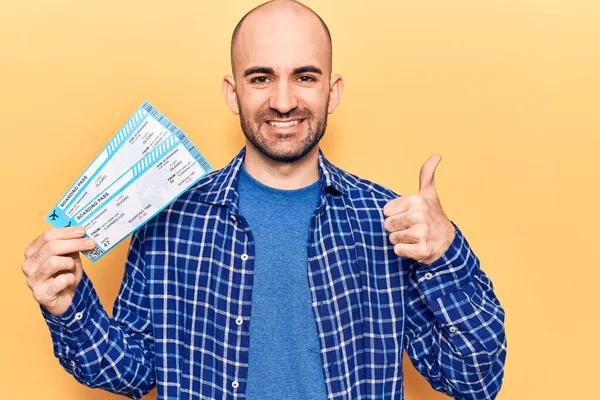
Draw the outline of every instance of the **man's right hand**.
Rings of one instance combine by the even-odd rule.
[[[27,277],[28,285],[32,291],[35,300],[53,315],[59,316],[67,310],[73,299],[77,287],[81,279],[83,271],[79,252],[93,249],[96,245],[93,239],[83,238],[85,231],[83,227],[50,228],[33,241],[25,250],[25,260],[22,266],[22,271]]]

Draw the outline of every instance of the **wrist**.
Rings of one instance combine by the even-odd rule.
[[[445,229],[445,233],[440,240],[440,244],[431,256],[428,258],[420,261],[421,264],[428,265],[432,264],[441,258],[447,251],[450,247],[454,240],[456,236],[456,230],[454,225],[449,220]]]

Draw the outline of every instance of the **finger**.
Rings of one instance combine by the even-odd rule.
[[[390,242],[395,245],[398,244],[412,244],[419,243],[419,237],[414,227],[410,227],[410,228],[399,231],[394,232],[389,235]]]
[[[402,196],[394,199],[386,203],[383,209],[384,216],[389,217],[406,211],[410,208],[411,202],[411,194],[406,196]]]
[[[389,217],[384,220],[384,227],[387,231],[391,233],[402,230],[410,228],[418,224],[425,222],[425,211],[419,206],[422,204],[414,204],[409,210]]]
[[[74,266],[75,264],[74,271],[75,277],[77,282],[79,282],[82,276],[83,272],[82,263],[79,257],[79,253],[77,253],[78,257],[79,258],[74,259]]]
[[[64,272],[75,272],[75,260],[70,257],[54,256],[50,256],[32,275],[31,273],[30,279],[32,280],[32,284],[45,282],[55,276],[59,273]]]
[[[81,253],[79,252],[74,252],[72,253],[64,254],[65,257],[70,257],[75,260],[80,260],[81,258]]]
[[[96,244],[94,240],[90,238],[80,238],[82,239],[56,240],[48,242],[35,253],[30,256],[26,261],[27,265],[27,270],[30,271],[37,270],[49,257],[57,255],[65,255],[95,248]]]
[[[25,258],[30,258],[34,254],[40,250],[44,245],[53,240],[57,240],[72,239],[83,237],[85,234],[85,229],[82,227],[67,227],[65,228],[55,228],[47,230],[31,242],[31,243],[25,250],[24,254]]]
[[[67,274],[62,274],[54,278],[47,283],[46,289],[45,293],[48,295],[48,299],[52,299],[56,297],[62,291],[75,283],[75,275],[72,273],[65,273]]]
[[[417,260],[418,258],[418,245],[414,244],[396,244],[394,247],[394,253],[400,257],[411,258],[409,259]]]
[[[385,230],[391,233],[407,229],[412,225],[409,215],[411,214],[407,211],[401,213],[393,215],[385,219],[383,225]]]
[[[412,195],[407,195],[394,199],[390,201],[385,205],[383,210],[384,216],[389,217],[403,213],[408,211],[422,208],[426,206],[426,202],[422,195],[418,194],[410,194]]]
[[[42,252],[44,247],[33,256],[25,260],[22,265],[22,271],[27,277],[31,279],[31,283],[33,283],[47,280],[47,276],[44,280],[40,274],[41,273],[45,274],[47,269],[51,269],[58,266],[58,263],[61,258],[68,258],[72,261],[65,261],[70,263],[74,260],[79,260],[79,253],[65,254],[65,257],[62,257],[49,254],[45,257]],[[54,274],[50,272],[50,276]]]
[[[420,172],[419,183],[419,194],[427,193],[436,194],[434,173],[437,167],[442,158],[439,154],[434,154],[425,162],[421,168]]]

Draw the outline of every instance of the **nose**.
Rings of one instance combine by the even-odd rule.
[[[298,101],[293,89],[286,80],[281,80],[275,85],[275,89],[274,93],[270,96],[270,107],[274,109],[283,114],[288,112],[298,106]]]

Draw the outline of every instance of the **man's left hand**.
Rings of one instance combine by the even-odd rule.
[[[421,166],[419,182],[419,193],[404,196],[391,200],[385,205],[383,212],[386,217],[383,227],[390,233],[389,238],[394,247],[394,251],[398,256],[410,258],[424,264],[431,264],[443,255],[453,241],[455,234],[455,228],[442,209],[435,186],[434,173],[441,159],[440,155],[434,154]]]

